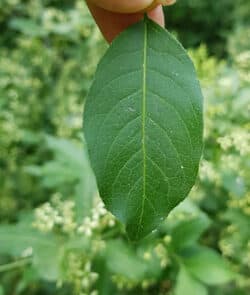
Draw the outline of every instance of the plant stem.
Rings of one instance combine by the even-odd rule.
[[[17,260],[17,261],[2,265],[0,265],[0,273],[3,272],[13,270],[27,265],[31,263],[32,259],[32,258],[28,257],[30,258],[20,259],[22,260]]]

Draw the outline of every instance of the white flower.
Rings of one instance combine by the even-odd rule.
[[[22,257],[24,258],[32,256],[33,252],[33,248],[31,247],[26,248],[22,253],[21,256]]]

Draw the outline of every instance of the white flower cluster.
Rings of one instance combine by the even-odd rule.
[[[223,150],[227,150],[232,147],[234,147],[242,156],[250,154],[250,134],[247,130],[239,129],[237,130],[235,130],[230,134],[223,137],[218,138],[218,140],[217,140]]]
[[[98,294],[97,290],[93,290],[93,286],[96,281],[98,278],[98,273],[92,271],[92,267],[91,262],[88,258],[87,262],[85,258],[80,256],[76,253],[73,253],[73,252],[68,255],[67,260],[68,264],[67,266],[66,277],[67,281],[73,285],[76,293],[80,295],[98,295]]]
[[[230,242],[226,239],[221,239],[219,243],[219,246],[221,251],[223,255],[223,256],[228,257],[232,257],[234,254],[234,249],[232,243],[228,243]]]
[[[112,276],[112,280],[116,285],[118,289],[123,291],[126,290],[130,291],[131,290],[137,288],[135,287],[140,287],[145,290],[149,288],[156,283],[154,279],[144,279],[141,281],[137,280],[133,280],[125,277],[126,276],[116,274]]]
[[[163,238],[163,241],[157,244],[155,248],[154,247],[154,251],[157,256],[160,260],[160,262],[161,268],[165,268],[169,265],[171,264],[170,258],[168,254],[167,246],[171,243],[171,236],[167,235]]]
[[[119,290],[131,290],[135,288],[139,283],[138,281],[129,279],[126,277],[122,275],[116,274],[117,275],[113,275],[111,279],[116,285]]]
[[[62,201],[59,195],[57,194],[53,196],[51,203],[47,202],[40,207],[35,210],[35,221],[33,222],[33,226],[42,232],[49,232],[56,228],[60,228],[63,233],[69,234],[73,232],[77,226],[75,219],[74,207],[75,205],[73,201],[69,200]]]
[[[90,217],[85,217],[82,223],[78,228],[77,231],[78,233],[82,233],[89,237],[92,236],[94,230],[98,229],[102,229],[106,227],[113,227],[115,224],[115,220],[113,216],[109,213],[106,210],[102,201],[98,200],[96,204],[92,210],[91,215]]]
[[[75,203],[71,200],[62,200],[59,194],[55,194],[52,199],[51,202],[47,202],[35,210],[35,219],[32,226],[42,232],[50,232],[55,229],[59,229],[63,233],[71,235],[76,233],[79,234],[83,234],[88,237],[92,236],[93,232],[98,230],[100,232],[104,229],[108,227],[113,227],[115,224],[115,220],[113,216],[105,209],[102,201],[98,198],[91,212],[91,215],[84,218],[82,223],[78,224],[75,217]]]
[[[230,136],[226,136],[222,137],[219,137],[217,140],[217,141],[220,145],[223,150],[228,150],[232,145],[232,141]]]
[[[242,211],[245,215],[250,216],[250,192],[243,197],[244,198],[237,199],[233,199],[228,202],[229,207],[238,209]]]
[[[219,176],[212,164],[212,163],[205,160],[204,159],[201,163],[200,169],[199,176],[201,180],[205,180],[207,179],[213,182],[218,182],[219,178]]]
[[[241,172],[241,168],[240,170],[241,164],[241,159],[238,155],[232,154],[223,154],[220,159],[221,165],[224,169],[228,170],[236,171],[240,176]]]
[[[31,247],[27,247],[29,248],[24,249],[22,253],[21,252],[21,257],[24,258],[25,258],[29,257],[33,255],[33,248]]]
[[[241,70],[240,72],[239,70],[240,77],[244,80],[249,83],[250,81],[250,75],[249,71],[250,63],[250,50],[245,50],[247,51],[242,51],[236,58],[236,62],[238,66]]]

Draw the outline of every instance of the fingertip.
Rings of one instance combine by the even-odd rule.
[[[87,0],[87,5],[102,33],[105,39],[110,43],[118,34],[124,30],[129,26],[137,22],[143,18],[143,13],[124,14],[111,12],[102,8],[98,7],[94,4],[88,1]],[[164,17],[163,10],[161,4],[148,13],[149,18],[150,18],[159,24],[159,25],[164,26]]]
[[[135,13],[143,10],[152,5],[155,0],[106,0],[88,0],[90,3],[90,1],[97,6],[98,6],[106,10],[117,13]]]
[[[164,27],[165,25],[165,20],[163,10],[161,5],[158,5],[157,7],[147,13],[150,19],[151,19],[157,23],[161,26]]]

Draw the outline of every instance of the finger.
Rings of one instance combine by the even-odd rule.
[[[120,13],[135,13],[143,10],[152,5],[152,3],[156,1],[157,0],[90,0],[91,2],[97,6],[109,11]]]
[[[163,5],[170,5],[174,4],[177,0],[132,0],[134,1],[128,0],[87,0],[90,1],[97,6],[109,11],[120,13],[134,13],[142,11],[147,9],[150,8],[150,10],[154,8],[160,4]]]
[[[88,6],[94,18],[106,40],[110,42],[122,31],[132,24],[135,23],[143,18],[143,13],[123,14],[119,13],[115,13],[104,9],[97,6],[91,2],[87,1]],[[163,11],[161,6],[158,6],[148,13],[148,16],[160,25],[164,27],[164,18]]]

